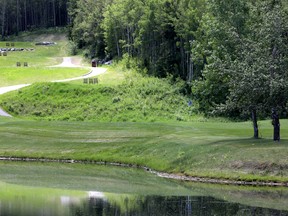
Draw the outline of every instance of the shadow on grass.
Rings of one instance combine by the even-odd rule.
[[[261,147],[288,147],[288,139],[283,139],[279,141],[281,142],[275,141],[271,140],[273,139],[261,138],[256,139],[254,138],[245,138],[241,139],[225,139],[209,142],[211,143],[201,144],[204,145],[232,145],[242,147],[256,147],[254,146]]]

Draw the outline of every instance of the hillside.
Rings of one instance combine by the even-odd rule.
[[[190,119],[192,114],[192,107],[188,106],[188,98],[181,93],[181,85],[171,84],[168,79],[146,78],[135,74],[133,75],[127,75],[123,82],[117,85],[110,85],[99,79],[102,84],[96,85],[85,85],[80,82],[68,83],[38,83],[24,89],[4,95],[0,97],[0,106],[11,114],[15,116],[37,119],[58,120],[87,121],[134,121],[138,122],[169,121],[186,121]]]

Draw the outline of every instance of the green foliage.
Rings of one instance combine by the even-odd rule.
[[[101,23],[103,19],[103,12],[106,6],[111,1],[103,0],[96,1],[92,0],[86,1],[69,1],[69,14],[71,18],[71,23],[69,26],[69,37],[77,46],[77,48],[81,48],[85,49],[85,57],[90,58],[96,57],[100,58],[104,58],[105,54],[105,50],[103,38],[103,32],[101,27]]]
[[[198,100],[202,111],[207,113],[222,114],[226,116],[246,118],[250,115],[251,110],[257,110],[262,118],[269,116],[272,107],[277,108],[281,113],[286,110],[288,82],[287,81],[287,48],[288,44],[287,29],[287,10],[283,8],[284,1],[267,1],[250,2],[248,1],[231,1],[227,4],[220,1],[209,1],[208,10],[201,23],[201,27],[198,34],[205,35],[202,40],[194,42],[193,46],[196,53],[194,60],[200,63],[206,63],[202,76],[204,77],[193,84],[193,93]]]
[[[77,46],[73,41],[69,41],[68,48],[68,53],[73,56],[76,55],[77,55],[78,49],[77,50]]]
[[[167,74],[172,74],[176,77],[181,77],[190,81],[194,78],[193,69],[193,63],[191,60],[191,52],[190,42],[194,40],[194,33],[198,26],[198,20],[201,16],[203,7],[203,0],[193,1],[193,2],[184,0],[176,2],[163,0],[159,1],[151,0],[146,1],[118,0],[113,1],[97,1],[96,5],[94,1],[90,1],[74,3],[70,8],[70,13],[73,18],[73,24],[70,29],[72,39],[81,47],[88,49],[91,57],[95,57],[103,58],[104,50],[107,58],[121,58],[126,54],[137,59],[139,67],[147,69],[148,73],[164,78]],[[101,52],[98,51],[101,46]]]
[[[188,1],[184,0],[175,1],[167,0],[156,1],[152,0],[146,1],[116,0],[95,6],[89,0],[85,6],[78,2],[77,8],[85,9],[89,5],[102,14],[97,20],[97,32],[102,35],[101,39],[94,36],[93,41],[85,40],[84,36],[93,34],[89,25],[94,22],[91,17],[82,15],[76,9],[75,21],[72,31],[80,31],[80,37],[75,36],[75,42],[79,39],[85,42],[85,49],[93,49],[101,44],[105,47],[105,53],[108,58],[115,57],[124,59],[127,67],[131,67],[130,62],[131,58],[136,59],[137,67],[142,68],[149,74],[161,77],[169,76],[180,77],[192,86],[192,92],[199,105],[199,110],[207,114],[217,114],[246,119],[248,111],[252,109],[258,111],[262,117],[266,117],[269,110],[273,107],[277,107],[281,110],[285,110],[287,101],[287,86],[286,82],[287,64],[287,3],[283,1],[259,0],[255,1],[233,0],[228,2],[207,0]],[[79,18],[82,22],[76,22]],[[87,51],[87,56],[91,52]]]
[[[68,20],[67,13],[67,0],[54,0],[50,1],[36,0],[0,0],[0,28],[2,39],[7,40],[11,35],[15,34],[17,36],[21,32],[29,30],[34,30],[38,28],[43,28],[65,26]]]

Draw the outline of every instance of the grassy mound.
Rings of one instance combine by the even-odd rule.
[[[84,121],[106,121],[110,122],[123,121],[131,121],[135,122],[144,121],[148,122],[159,121],[168,121],[173,120],[184,121],[191,118],[192,108],[187,105],[188,98],[181,94],[181,84],[172,84],[167,80],[143,77],[139,75],[134,74],[129,76],[119,85],[87,85],[75,83],[71,84],[63,83],[37,83],[24,89],[1,96],[0,106],[13,115],[26,117],[36,119],[59,120]]]

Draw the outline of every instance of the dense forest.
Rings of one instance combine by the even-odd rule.
[[[63,26],[67,25],[68,18],[67,13],[67,0],[0,0],[0,21],[1,33],[2,39],[12,34],[17,34],[21,31],[33,30],[37,28],[46,28],[50,27]]]
[[[204,113],[246,119],[252,115],[256,120],[256,114],[263,118],[270,116],[271,109],[276,108],[282,116],[285,116],[288,96],[288,0],[282,0],[176,0],[67,0],[41,0],[1,0],[1,15],[2,37],[9,34],[35,27],[45,27],[63,25],[67,24],[69,38],[74,45],[75,49],[83,50],[84,55],[89,58],[108,59],[131,59],[144,74],[160,77],[172,76],[176,79],[183,79],[186,83],[186,93],[191,95],[198,106],[200,111]]]

